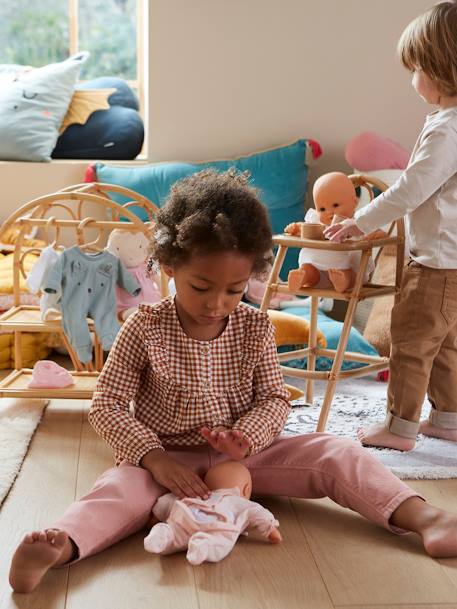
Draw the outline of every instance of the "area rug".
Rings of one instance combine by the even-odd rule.
[[[415,448],[408,452],[370,447],[364,449],[370,452],[401,479],[438,479],[457,478],[457,443],[428,437],[420,434]],[[385,398],[362,395],[354,395],[338,394],[334,397],[325,431],[358,441],[356,433],[359,427],[380,423],[385,419]],[[292,434],[315,432],[323,397],[316,397],[313,406],[303,406],[304,400],[300,399],[294,402],[294,406],[283,433]],[[430,404],[424,404],[422,415],[423,419],[427,418],[430,408]]]
[[[2,398],[0,402],[0,507],[6,498],[20,470],[32,438],[42,416],[43,411],[49,400],[41,399],[16,399]]]

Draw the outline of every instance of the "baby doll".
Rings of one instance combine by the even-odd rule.
[[[303,287],[312,287],[320,283],[325,283],[325,278],[321,277],[321,271],[327,271],[328,279],[337,292],[343,292],[352,287],[361,258],[360,251],[336,251],[302,248],[299,255],[299,268],[289,272],[288,281],[289,289],[295,291]],[[315,208],[308,211],[305,217],[305,222],[313,222],[329,226],[335,220],[353,217],[358,202],[354,186],[350,179],[342,172],[332,172],[323,175],[315,182],[313,190],[313,197]],[[302,223],[296,222],[286,226],[284,233],[300,236]],[[367,270],[367,279],[373,268]]]
[[[148,238],[142,231],[132,232],[118,229],[114,229],[110,234],[106,249],[112,254],[118,257],[127,269],[133,276],[141,287],[141,291],[137,295],[133,296],[121,288],[116,287],[116,300],[118,317],[121,321],[125,321],[131,314],[137,310],[138,306],[141,302],[147,302],[151,303],[158,302],[161,298],[160,283],[160,279],[147,271],[146,259],[148,255]]]
[[[190,563],[196,565],[205,561],[214,562],[220,561],[228,555],[239,537],[248,527],[258,530],[260,534],[272,543],[278,543],[283,539],[277,529],[278,522],[270,512],[258,504],[249,500],[252,488],[251,476],[248,469],[238,461],[226,461],[209,468],[204,481],[212,492],[207,499],[193,498],[187,497],[181,500],[171,493],[161,496],[153,507],[153,515],[162,522],[154,525],[144,541],[144,547],[149,552],[164,555],[187,549],[187,558]]]

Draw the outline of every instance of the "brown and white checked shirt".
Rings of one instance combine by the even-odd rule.
[[[211,341],[198,341],[187,336],[180,325],[173,298],[167,298],[156,304],[143,304],[122,326],[98,380],[89,414],[89,420],[97,432],[115,451],[117,464],[125,459],[138,466],[144,454],[155,448],[202,445],[206,442],[199,433],[203,426],[213,427],[223,425],[243,432],[250,442],[250,454],[257,453],[270,444],[282,430],[290,410],[288,396],[279,366],[274,338],[274,329],[267,315],[243,303],[238,304],[221,336]],[[132,413],[129,407],[132,400],[134,408]]]

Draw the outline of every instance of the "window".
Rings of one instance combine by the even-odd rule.
[[[87,80],[103,76],[115,76],[125,79],[136,92],[140,101],[140,110],[143,115],[144,101],[143,78],[143,0],[41,0],[35,3],[28,0],[1,0],[0,5],[0,63],[7,63],[29,65],[36,67],[63,60],[79,50],[87,50],[92,54],[81,70],[81,80]]]

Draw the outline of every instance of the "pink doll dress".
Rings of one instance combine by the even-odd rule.
[[[138,295],[134,296],[130,294],[125,290],[116,286],[116,301],[118,314],[131,308],[138,307],[140,303],[144,302],[153,303],[157,302],[161,300],[161,292],[158,277],[154,275],[149,275],[146,268],[146,262],[134,267],[126,268],[142,288]]]
[[[161,496],[154,505],[153,514],[160,520],[167,520],[153,526],[149,534],[144,541],[144,546],[147,551],[164,555],[187,549],[187,559],[192,564],[200,564],[205,561],[218,562],[229,554],[240,535],[249,527],[256,528],[265,539],[278,524],[272,513],[260,505],[241,496],[239,489],[235,488],[212,491],[208,499],[186,498],[179,500],[171,493]]]

